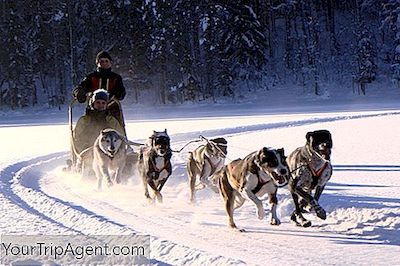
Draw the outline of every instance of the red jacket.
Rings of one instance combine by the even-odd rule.
[[[85,77],[78,87],[75,89],[73,93],[79,102],[82,103],[86,101],[86,94],[94,91],[98,89],[106,89],[109,93],[109,97],[114,97],[119,100],[123,100],[126,94],[125,88],[123,84],[121,76],[116,73],[111,71],[111,69],[104,69],[98,68],[98,70],[92,73]]]

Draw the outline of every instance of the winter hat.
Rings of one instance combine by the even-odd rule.
[[[103,89],[98,89],[94,91],[90,101],[90,105],[92,106],[95,101],[100,99],[101,100],[108,101],[109,95],[107,91]]]
[[[98,63],[101,58],[106,58],[110,60],[111,62],[112,60],[110,54],[106,51],[103,50],[99,52],[96,56],[96,64]]]

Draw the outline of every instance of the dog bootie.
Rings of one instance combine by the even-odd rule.
[[[305,219],[301,213],[296,213],[295,210],[292,214],[290,219],[298,226],[305,227],[309,227],[311,226],[311,222]]]

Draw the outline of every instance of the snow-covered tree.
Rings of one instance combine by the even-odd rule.
[[[315,12],[316,11],[315,6],[308,1],[303,1],[299,1],[299,7],[298,5],[300,16],[302,37],[301,37],[303,44],[299,47],[302,51],[302,74],[305,79],[303,82],[303,86],[313,88],[314,95],[319,95],[320,93],[319,82],[320,84],[320,43],[319,39],[320,33],[320,28],[318,18]]]
[[[355,30],[354,32],[357,40],[355,52],[355,56],[357,64],[356,72],[354,76],[355,81],[359,87],[359,93],[366,94],[366,84],[370,83],[375,80],[376,76],[377,65],[375,63],[377,51],[373,36],[371,32],[366,26],[361,14],[362,6],[356,6],[355,26]]]
[[[228,61],[231,66],[232,76],[249,84],[249,81],[254,81],[260,78],[260,72],[262,68],[267,61],[266,50],[266,37],[264,34],[257,16],[251,6],[247,4],[248,1],[227,2],[225,7],[228,12],[224,22],[224,28],[221,28],[221,49],[223,49],[221,55],[224,59]]]
[[[4,62],[7,82],[5,91],[3,91],[3,102],[7,102],[11,108],[18,108],[33,105],[36,100],[36,92],[34,82],[33,62],[35,55],[35,43],[37,40],[37,31],[35,25],[35,8],[32,3],[12,2],[6,2],[8,14],[4,14],[3,22],[6,28],[4,37],[7,50]]]
[[[227,5],[228,15],[225,25],[229,26],[224,31],[222,36],[225,46],[224,50],[229,59],[234,59],[239,63],[246,66],[249,65],[260,67],[266,62],[265,51],[265,36],[262,32],[261,26],[251,6],[244,4],[242,0],[242,4],[238,2]]]
[[[40,100],[47,99],[48,104],[54,106],[65,103],[70,96],[70,90],[89,72],[95,68],[94,57],[100,49],[108,49],[113,56],[113,68],[125,78],[129,98],[139,101],[143,90],[160,103],[184,101],[183,93],[194,95],[195,101],[206,100],[216,101],[221,96],[237,96],[237,92],[244,96],[258,87],[266,88],[270,79],[281,82],[299,84],[315,94],[321,94],[323,83],[334,81],[349,82],[353,79],[364,93],[366,84],[375,78],[377,65],[381,66],[379,75],[392,74],[393,79],[400,85],[400,41],[399,24],[400,2],[396,0],[307,1],[303,0],[244,0],[234,1],[212,0],[197,1],[177,0],[148,0],[144,1],[116,0],[41,0],[12,1],[0,0],[0,32],[2,36],[0,55],[0,105],[15,108],[33,105]],[[350,75],[347,70],[352,67],[356,70]],[[196,93],[185,93],[189,90]]]
[[[400,86],[400,2],[397,0],[386,0],[382,5],[382,10],[381,14],[382,22],[382,27],[394,41],[390,44],[391,46],[391,53],[389,53],[389,62],[391,62],[392,76],[396,83],[399,88]]]
[[[375,65],[376,50],[375,46],[372,40],[372,37],[370,33],[366,28],[362,32],[358,42],[357,53],[358,68],[358,72],[357,79],[360,84],[361,92],[366,95],[365,86],[366,83],[370,83],[375,80],[377,66]]]

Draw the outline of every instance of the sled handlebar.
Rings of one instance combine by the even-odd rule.
[[[73,133],[73,128],[72,119],[73,121],[72,114],[72,107],[76,101],[75,97],[74,99],[72,99],[69,105],[69,110],[68,108],[69,116],[69,125],[71,133],[72,136]]]

